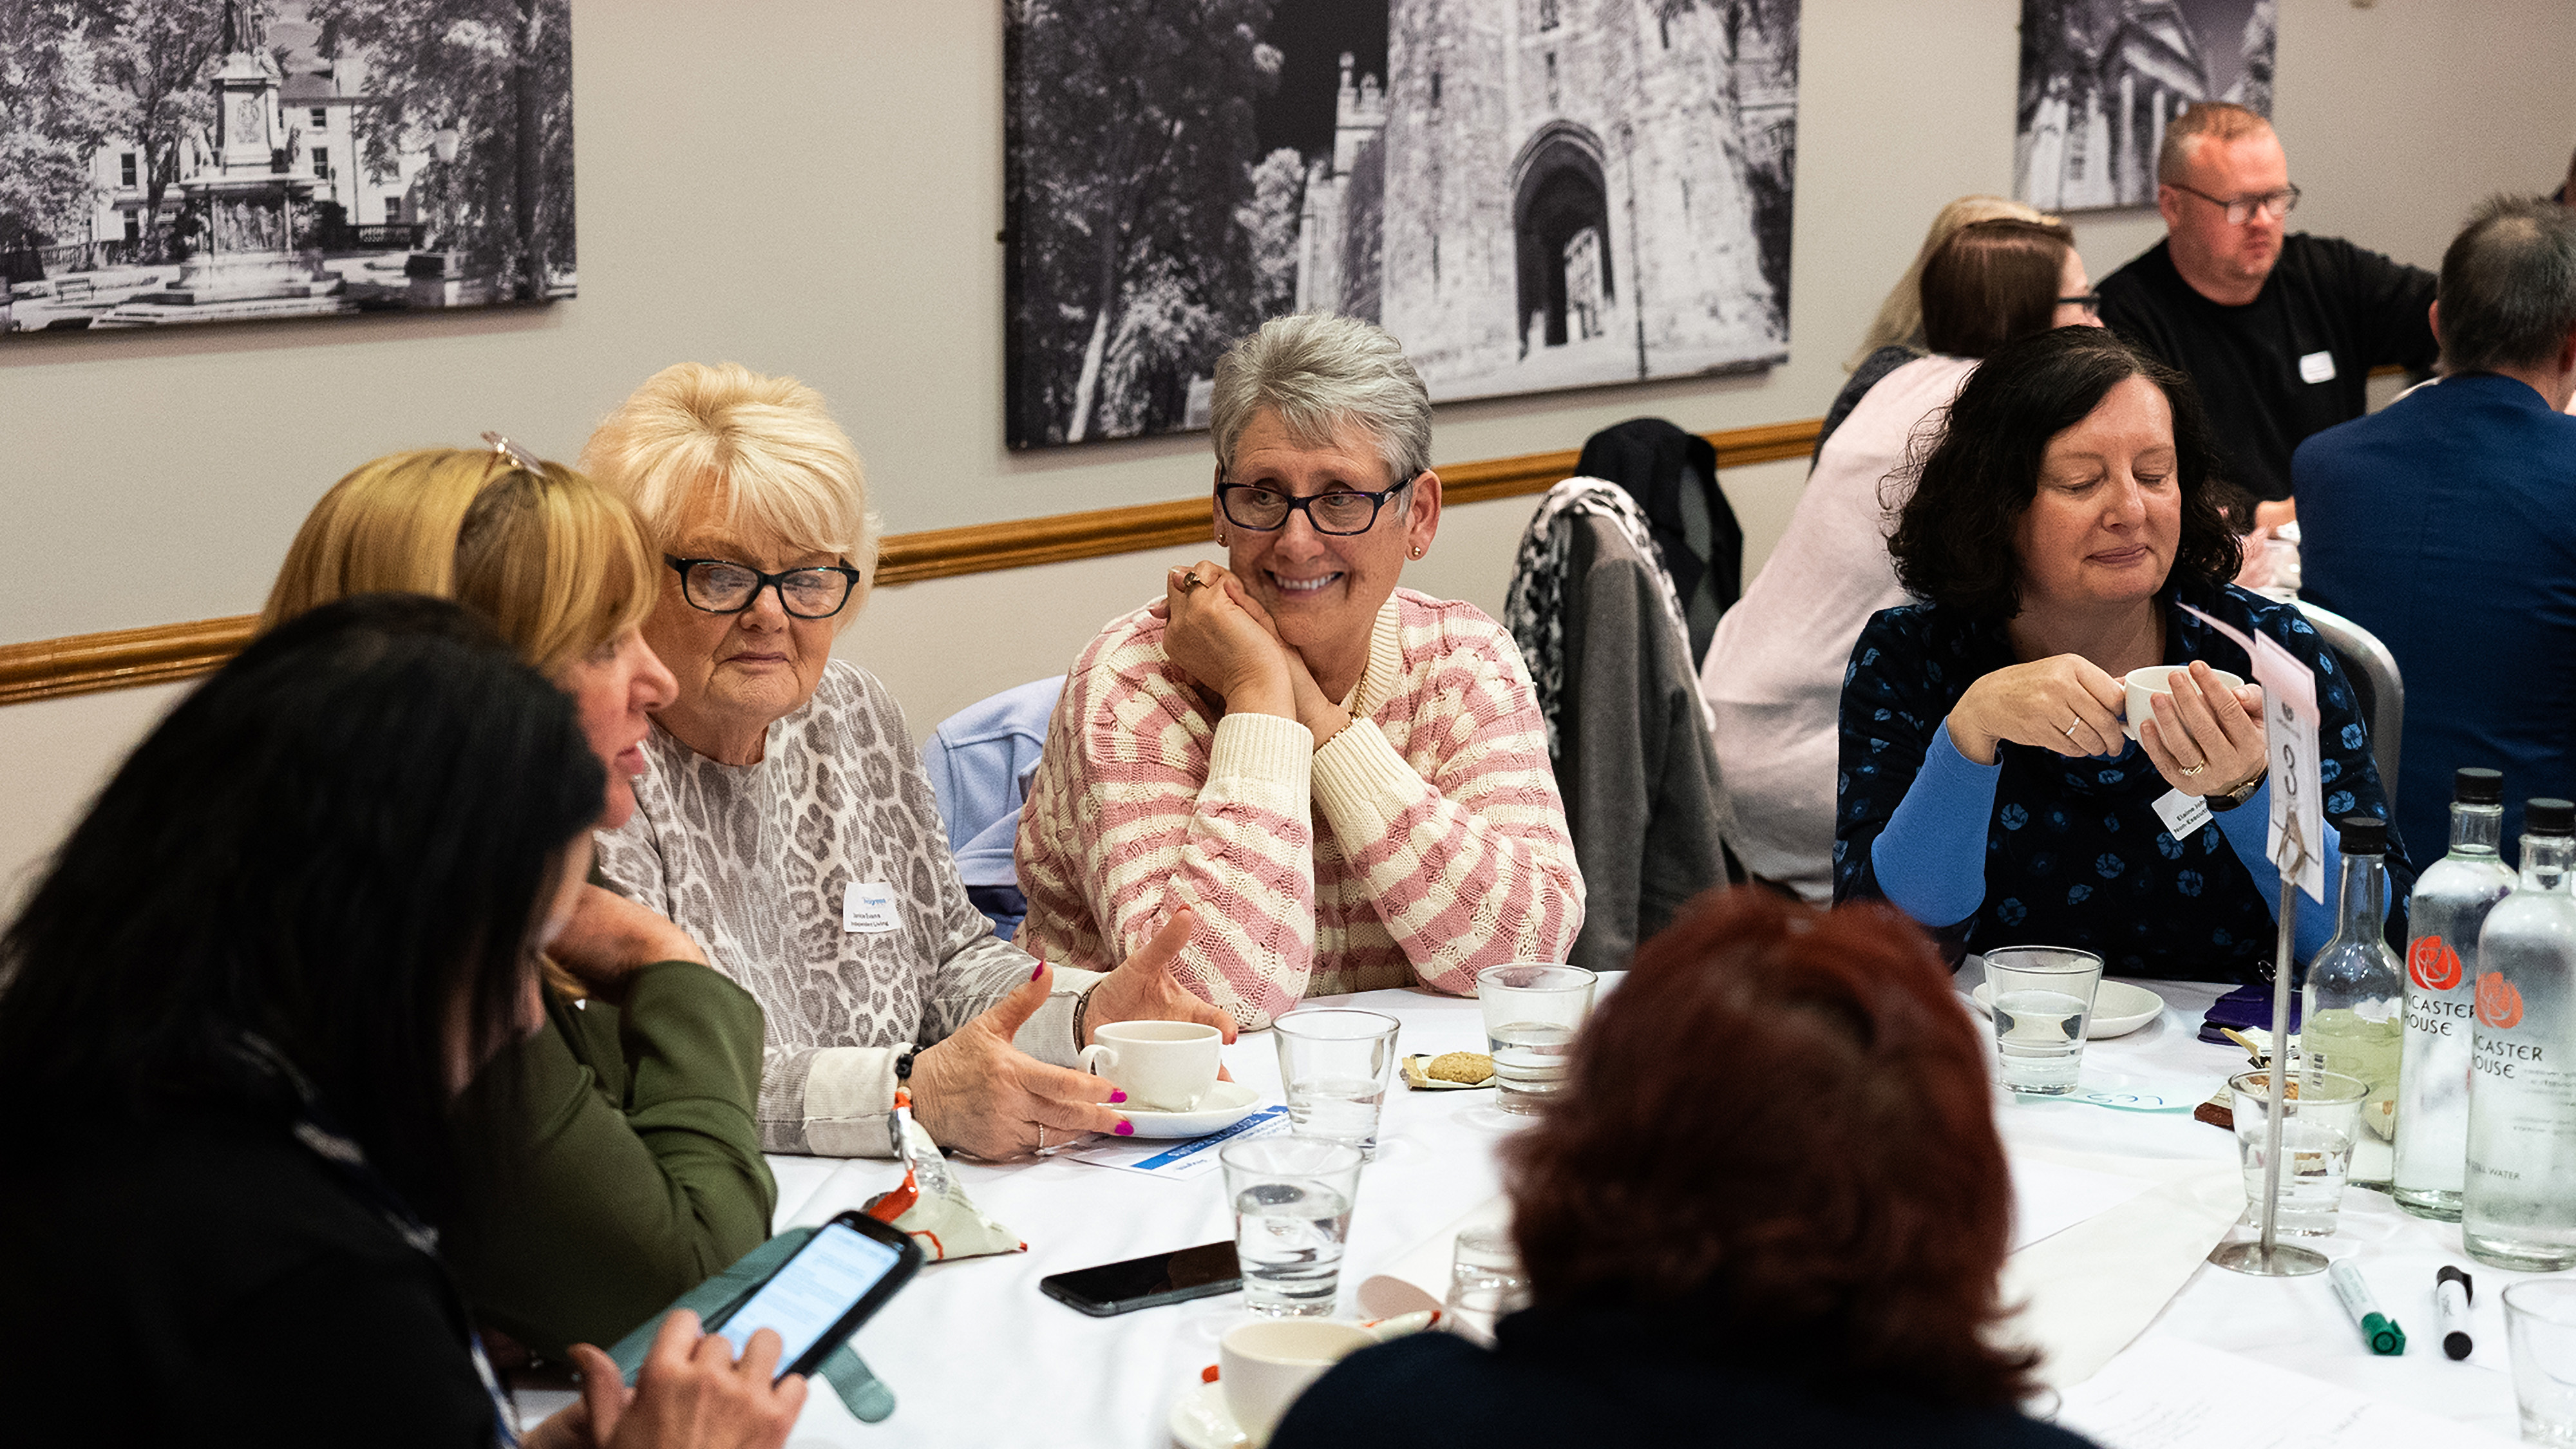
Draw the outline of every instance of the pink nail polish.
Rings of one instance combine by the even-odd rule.
[[[1124,1137],[1133,1135],[1133,1127],[1131,1122],[1122,1119],[1114,1129],[1114,1135]]]
[[[1047,963],[1040,959],[1033,971],[1029,981],[1035,982],[1040,979],[1047,970]]]
[[[1113,1089],[1113,1093],[1108,1099],[1109,1103],[1114,1104],[1124,1103],[1127,1099],[1127,1094],[1121,1089]]]

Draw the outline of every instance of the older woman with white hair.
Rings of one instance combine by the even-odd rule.
[[[1094,966],[1136,949],[1186,909],[1199,927],[1174,968],[1185,984],[1251,1027],[1313,995],[1413,984],[1469,994],[1479,968],[1512,960],[1564,960],[1581,926],[1583,891],[1532,685],[1507,631],[1475,607],[1397,587],[1404,562],[1425,556],[1440,521],[1440,479],[1430,468],[1430,403],[1395,338],[1370,323],[1321,313],[1276,318],[1234,346],[1216,366],[1212,404],[1216,537],[1229,559],[1170,571],[1164,600],[1111,622],[1071,669],[1025,809],[1016,855],[1030,910],[1020,939],[1041,956]]]
[[[768,1031],[757,1117],[766,1151],[844,1156],[890,1154],[888,1121],[897,1084],[908,1083],[919,1122],[943,1145],[994,1158],[1093,1133],[1131,1131],[1110,1083],[1074,1069],[1092,1028],[1142,1016],[1204,1021],[1232,1033],[1232,1022],[1176,986],[1165,965],[1190,929],[1182,922],[1103,975],[1050,969],[996,936],[965,894],[900,707],[871,674],[830,656],[833,639],[865,597],[878,536],[855,449],[811,388],[732,365],[679,364],[654,375],[598,428],[583,456],[585,471],[632,501],[664,558],[662,594],[642,630],[677,679],[677,698],[657,715],[631,819],[600,837],[600,869],[617,888],[682,925],[765,1009]]]

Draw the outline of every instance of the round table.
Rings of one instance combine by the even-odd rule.
[[[932,1264],[855,1338],[855,1347],[895,1394],[899,1407],[883,1424],[859,1425],[828,1392],[813,1395],[791,1445],[1168,1445],[1167,1414],[1215,1357],[1215,1338],[1242,1315],[1234,1294],[1095,1320],[1039,1293],[1038,1279],[1053,1273],[1232,1237],[1219,1177],[1173,1182],[1055,1157],[997,1164],[957,1161],[959,1176],[979,1206],[1028,1241],[1027,1253]],[[2351,1190],[2343,1207],[2343,1230],[2321,1245],[2333,1257],[2352,1256],[2410,1341],[2402,1358],[2372,1357],[2334,1300],[2324,1277],[2259,1281],[2209,1266],[2169,1270],[2186,1281],[2158,1311],[2164,1288],[2139,1313],[2148,1335],[2172,1335],[2511,1436],[2516,1425],[2498,1292],[2518,1276],[2471,1263],[2461,1253],[2458,1227],[2404,1216],[2380,1193]],[[1348,1317],[1359,1282],[1502,1189],[1495,1148],[1511,1129],[1486,1092],[1416,1092],[1396,1084],[1386,1101],[1379,1158],[1364,1171],[1345,1259],[1341,1304]],[[2012,1156],[2223,1191],[2236,1159],[2232,1135],[2179,1112],[2148,1113],[1996,1095],[1998,1123]],[[2141,982],[2165,997],[2168,1009],[2146,1028],[2088,1047],[2085,1080],[2181,1083],[2203,1098],[2246,1062],[2243,1052],[2194,1038],[2216,986]],[[889,1161],[772,1157],[780,1189],[778,1228],[816,1224],[897,1183],[901,1168]],[[1323,999],[1396,1016],[1405,1054],[1485,1049],[1477,1003],[1413,989]],[[2445,1262],[2474,1270],[2477,1351],[2462,1364],[2443,1358],[2431,1306],[2433,1270]],[[1224,1053],[1231,1074],[1276,1102],[1280,1079],[1270,1034],[1249,1032]]]

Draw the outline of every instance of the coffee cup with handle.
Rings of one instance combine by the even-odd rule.
[[[1097,1072],[1125,1091],[1133,1106],[1154,1111],[1183,1112],[1194,1110],[1218,1079],[1222,1035],[1216,1027],[1192,1022],[1141,1020],[1117,1022],[1101,1026],[1093,1033],[1094,1043],[1080,1054],[1083,1070]]]
[[[2140,722],[2152,717],[2152,697],[2170,693],[2173,686],[2172,676],[2180,672],[2188,680],[2189,663],[2176,665],[2158,664],[2130,671],[2124,678],[2126,698],[2124,731],[2130,740],[2138,740]],[[2213,666],[2210,671],[2213,681],[2231,691],[2246,683],[2241,677]]]
[[[1344,1356],[1379,1341],[1375,1335],[1355,1324],[1324,1319],[1272,1319],[1239,1324],[1219,1340],[1219,1383],[1232,1418],[1253,1446],[1265,1445],[1280,1418],[1299,1395]]]

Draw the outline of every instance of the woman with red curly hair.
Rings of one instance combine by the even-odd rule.
[[[1445,1334],[1420,1334],[1359,1353],[1332,1371],[1292,1407],[1273,1440],[1276,1449],[1468,1443],[1492,1447],[1597,1442],[1613,1424],[1624,1442],[2079,1447],[2087,1440],[2019,1414],[2035,1357],[1991,1347],[2012,1202],[2003,1150],[1993,1124],[1981,1042],[1922,930],[1885,905],[1853,905],[1827,913],[1748,887],[1709,895],[1639,952],[1631,977],[1594,1015],[1575,1049],[1568,1091],[1538,1124],[1506,1147],[1517,1235],[1535,1305],[1501,1322],[1492,1351]]]

